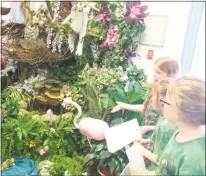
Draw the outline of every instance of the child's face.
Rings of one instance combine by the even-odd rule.
[[[153,73],[154,82],[157,82],[163,80],[168,79],[168,75],[164,72],[159,69],[155,63],[154,68],[154,75]]]
[[[172,104],[172,102],[171,102],[169,97],[167,93],[166,95],[165,102],[166,102],[168,103],[164,103],[163,114],[164,114],[164,118],[168,120],[170,122],[176,124],[177,121],[178,123],[178,114],[177,110]]]

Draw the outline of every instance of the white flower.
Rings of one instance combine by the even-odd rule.
[[[53,134],[55,131],[55,129],[54,128],[50,128],[50,130]]]

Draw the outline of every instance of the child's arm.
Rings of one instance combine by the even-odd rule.
[[[156,127],[157,126],[148,126],[146,127],[150,130],[148,131],[154,131]]]
[[[140,146],[143,156],[150,160],[152,162],[156,164],[157,166],[158,164],[157,159],[157,155],[154,154],[138,143],[136,141],[135,143]]]
[[[124,103],[123,105],[123,109],[136,112],[142,112],[144,107],[144,105],[143,104],[139,104],[135,105],[127,104]]]
[[[120,102],[117,102],[117,105],[113,108],[111,112],[113,113],[119,111],[120,110],[124,110],[122,109],[136,112],[142,112],[142,111],[144,107],[144,105],[143,104],[133,105]]]
[[[157,159],[157,155],[154,154],[142,146],[143,155],[152,162],[156,164],[157,166],[158,164]]]
[[[142,135],[150,131],[154,131],[156,127],[157,126],[139,126],[138,125],[137,130],[141,132]]]

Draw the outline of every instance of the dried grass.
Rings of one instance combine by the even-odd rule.
[[[71,58],[71,55],[65,54],[53,53],[49,50],[46,48],[46,44],[41,40],[21,40],[18,45],[6,44],[4,45],[4,49],[10,56],[14,57],[23,63],[28,63],[32,65],[46,62],[52,62],[65,60]]]
[[[69,50],[63,50],[64,54],[56,53],[52,53],[51,50],[47,49],[46,43],[45,43],[47,35],[46,35],[45,31],[44,26],[39,26],[40,32],[39,38],[37,40],[31,39],[24,39],[24,32],[25,24],[9,23],[7,24],[3,24],[1,28],[1,32],[2,38],[4,38],[5,39],[3,43],[3,52],[16,59],[23,63],[27,63],[32,65],[35,64],[43,63],[48,62],[62,61],[64,60],[69,59],[73,56],[67,51]]]

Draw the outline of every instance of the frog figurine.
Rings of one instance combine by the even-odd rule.
[[[15,165],[14,161],[15,163],[15,159],[13,158],[9,159],[8,159],[2,163],[1,168],[1,170],[6,170],[10,167],[16,166]]]

